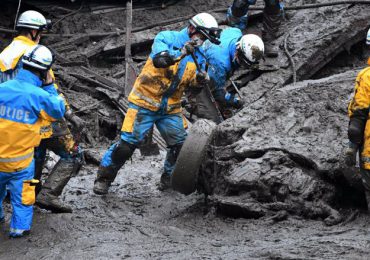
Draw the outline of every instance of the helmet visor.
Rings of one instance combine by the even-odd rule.
[[[51,20],[47,19],[46,22],[46,24],[41,26],[40,25],[40,30],[42,31],[46,31],[48,32],[52,30],[52,25]]]
[[[221,44],[220,43],[220,40],[219,40],[221,33],[222,30],[218,28],[208,28],[201,26],[197,26],[196,29],[196,31],[202,34],[205,38],[209,40],[213,43],[217,45]]]

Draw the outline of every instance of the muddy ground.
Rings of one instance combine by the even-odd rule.
[[[6,224],[1,227],[0,238],[0,259],[193,259],[367,259],[370,252],[370,219],[362,202],[344,206],[337,203],[328,203],[343,216],[340,223],[330,227],[323,222],[324,216],[311,218],[301,214],[286,214],[282,217],[272,214],[266,214],[257,219],[243,218],[236,214],[227,214],[214,200],[229,201],[223,205],[245,205],[243,194],[227,193],[219,184],[210,199],[202,193],[195,193],[187,196],[171,191],[159,192],[157,186],[165,154],[164,149],[158,156],[142,157],[138,150],[121,171],[107,196],[98,196],[91,191],[97,168],[92,157],[87,158],[87,163],[76,177],[72,178],[61,198],[73,206],[74,212],[70,214],[55,214],[35,208],[34,223],[31,236],[17,240],[10,240],[6,237],[11,209],[7,206]],[[301,154],[324,168],[332,164],[339,169],[341,162],[332,160],[344,145],[345,129],[345,106],[352,88],[353,72],[363,67],[366,54],[358,38],[368,25],[369,6],[345,6],[289,12],[282,31],[277,43],[280,47],[279,59],[270,62],[280,70],[261,74],[252,82],[246,83],[244,74],[237,78],[243,86],[242,92],[251,109],[245,109],[219,127],[218,153],[212,155],[228,166],[221,176],[229,176],[243,169],[248,161],[255,163],[257,157],[250,158],[244,150],[270,149],[268,141],[256,126],[249,128],[246,123],[253,123],[264,127],[264,121],[269,128],[266,134],[288,152]],[[120,35],[125,27],[124,5],[113,0],[103,4],[92,1],[56,3],[52,1],[24,1],[21,11],[36,7],[55,21],[60,21],[55,25],[54,34],[44,39],[44,43],[56,49],[58,62],[55,70],[60,85],[69,99],[72,106],[87,123],[90,136],[83,138],[82,146],[99,158],[116,136],[123,117],[119,107],[111,98],[117,92],[106,87],[124,86],[124,54],[125,34]],[[306,116],[304,103],[299,109],[293,105],[292,109],[275,106],[274,98],[282,98],[281,105],[296,100],[317,101],[320,105],[320,98],[313,97],[321,83],[331,101],[339,99],[335,112],[342,122],[337,126],[337,143],[335,138],[326,141],[335,144],[332,153],[324,156],[321,147],[297,152],[302,145],[313,141],[298,134],[288,127],[294,119],[288,116],[296,108],[297,114],[296,121],[303,121],[315,112],[315,105]],[[150,1],[134,1],[134,16],[133,28],[151,25],[164,20],[188,16],[197,12],[224,8],[232,1]],[[135,64],[139,70],[148,53],[152,37],[161,30],[182,28],[186,23],[181,22],[159,25],[134,35],[133,56]],[[288,41],[289,49],[295,56],[298,81],[306,79],[319,79],[340,73],[340,91],[331,93],[336,84],[330,83],[331,78],[316,82],[300,82],[297,86],[308,87],[301,93],[297,92],[293,95],[284,94],[284,89],[298,87],[289,85],[292,81],[292,70],[282,48],[287,31],[293,32],[297,31]],[[5,1],[1,11],[6,19],[0,22],[2,28],[12,28],[16,6],[9,1]],[[250,30],[258,31],[261,27],[261,17],[258,11],[251,14]],[[81,69],[82,65],[110,81],[102,84],[98,77]],[[0,34],[1,48],[11,40],[11,34]],[[287,115],[284,119],[277,122],[270,110]],[[318,1],[292,1],[287,4],[310,4]],[[241,144],[236,154],[228,158],[227,152],[233,149]],[[352,22],[365,28],[350,30]],[[342,32],[348,32],[347,39],[339,40]],[[285,139],[280,128],[287,131],[290,139]],[[223,13],[214,13],[221,22],[224,18]],[[343,40],[352,39],[348,45],[342,46]],[[103,33],[114,32],[108,36],[95,35]],[[270,127],[275,121],[277,129]],[[317,136],[326,134],[318,130]],[[277,164],[277,170],[285,164]],[[229,167],[233,161],[236,167]],[[281,154],[273,153],[272,158]],[[262,6],[262,1],[258,1],[258,6]]]

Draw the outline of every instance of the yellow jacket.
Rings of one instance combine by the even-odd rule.
[[[174,59],[181,55],[180,49],[190,40],[186,28],[179,32],[175,31],[165,31],[158,34],[155,38],[150,56],[136,81],[128,98],[130,102],[140,107],[155,111],[162,109],[165,113],[172,114],[181,112],[181,98],[185,89],[196,85],[196,65],[190,56],[185,56],[182,60],[167,68],[156,68],[153,64],[153,57],[157,54],[164,51],[168,52]],[[198,60],[201,65],[204,60],[197,49]]]
[[[363,147],[361,153],[361,159],[362,167],[366,169],[370,170],[370,120],[368,120],[370,115],[369,113],[370,103],[370,67],[367,67],[361,71],[358,75],[356,79],[355,88],[355,92],[354,96],[351,101],[348,108],[348,114],[350,118],[358,117],[365,118],[366,121],[364,133]],[[370,65],[370,58],[368,64]]]
[[[22,170],[28,167],[32,161],[34,148],[39,145],[41,138],[40,134],[41,121],[54,121],[63,117],[65,111],[65,107],[62,97],[51,95],[40,88],[42,83],[40,79],[34,74],[27,70],[20,69],[15,79],[0,84],[0,172],[13,172]]]

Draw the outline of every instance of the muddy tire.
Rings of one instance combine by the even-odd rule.
[[[171,184],[173,189],[181,193],[186,195],[190,194],[196,190],[199,169],[204,159],[206,149],[212,138],[216,124],[208,120],[202,119],[194,123],[190,130],[188,135],[178,157],[171,179]]]

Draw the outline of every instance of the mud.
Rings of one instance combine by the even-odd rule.
[[[364,66],[361,59],[368,54],[359,51],[354,59],[343,50],[356,50],[367,26],[370,14],[368,6],[349,5],[288,12],[276,44],[280,48],[278,59],[265,61],[264,69],[252,75],[241,72],[234,77],[239,84],[247,104],[245,108],[230,119],[218,126],[201,173],[199,192],[186,196],[173,191],[160,192],[157,188],[165,155],[164,149],[158,156],[142,157],[138,151],[121,170],[108,195],[99,197],[92,192],[98,161],[120,129],[123,117],[121,109],[112,98],[120,93],[124,80],[124,32],[126,17],[122,12],[123,4],[112,1],[101,3],[91,1],[64,3],[54,1],[23,1],[22,10],[37,7],[55,21],[61,19],[55,27],[54,34],[43,40],[57,52],[56,74],[60,85],[75,111],[85,120],[89,135],[81,139],[88,163],[78,175],[71,179],[61,197],[74,208],[73,214],[55,214],[36,208],[31,236],[17,240],[10,240],[6,237],[11,209],[6,203],[6,223],[0,226],[0,259],[191,259],[368,259],[370,223],[361,187],[357,173],[344,168],[341,156],[346,137],[346,106],[352,91],[356,71]],[[224,8],[232,1],[164,1],[169,7],[133,10],[134,28],[147,26],[166,20],[190,15],[202,11]],[[153,36],[160,30],[181,28],[185,23],[180,22],[145,30],[134,34],[133,57],[138,70],[142,67],[148,53]],[[6,0],[1,23],[1,27],[12,28],[16,4]],[[295,61],[298,81],[315,78],[292,85],[292,69],[284,52],[283,43],[288,32],[288,50]],[[261,20],[258,14],[250,20],[250,31],[260,31]],[[81,65],[110,80],[109,86],[102,84],[98,77],[81,69]],[[10,35],[0,33],[0,44],[3,48],[11,39]],[[314,2],[290,0],[287,4],[303,4]],[[137,5],[147,5],[149,1],[137,1]],[[108,36],[98,36],[103,32],[115,32]],[[225,14],[217,14],[221,22]],[[161,5],[160,1],[153,1],[155,5]],[[117,11],[106,11],[118,7]]]

